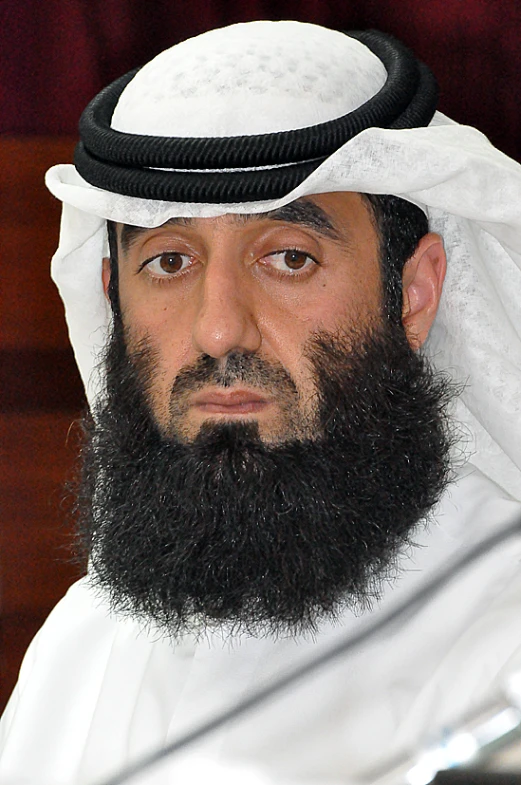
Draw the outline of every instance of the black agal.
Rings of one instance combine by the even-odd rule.
[[[94,186],[119,194],[155,200],[204,203],[228,203],[258,201],[281,197],[297,186],[329,156],[350,139],[369,127],[396,129],[424,126],[429,123],[436,109],[438,90],[434,75],[407,48],[390,36],[377,31],[363,31],[346,34],[367,46],[382,62],[387,72],[387,79],[381,90],[359,108],[337,119],[296,130],[255,135],[211,138],[167,137],[123,133],[110,128],[111,119],[121,93],[137,72],[133,71],[116,80],[93,99],[82,114],[79,125],[80,139],[75,152],[75,165],[82,177]]]

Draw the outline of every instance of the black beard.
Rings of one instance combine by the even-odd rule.
[[[433,372],[423,356],[411,350],[400,326],[383,326],[362,336],[321,334],[309,341],[308,356],[313,365],[318,393],[317,428],[314,439],[293,437],[272,446],[261,441],[256,423],[206,424],[192,443],[161,433],[148,407],[146,390],[154,373],[153,359],[145,353],[130,359],[118,320],[106,356],[106,390],[92,417],[85,417],[86,439],[78,501],[80,540],[91,561],[91,581],[109,595],[113,610],[156,625],[163,632],[172,636],[222,626],[231,631],[255,634],[315,631],[320,620],[337,616],[344,608],[366,606],[375,596],[417,526],[439,498],[448,481],[451,440],[445,408],[452,394],[448,382]],[[205,356],[193,371],[194,380],[215,379],[217,362]],[[241,379],[238,368],[248,369],[248,355],[241,355],[233,370]],[[254,366],[270,364],[255,356]]]

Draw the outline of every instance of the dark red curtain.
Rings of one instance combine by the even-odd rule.
[[[210,28],[244,20],[293,18],[345,29],[375,27],[391,33],[405,41],[435,72],[442,88],[440,108],[459,121],[476,125],[507,153],[521,159],[521,118],[519,95],[521,67],[521,3],[505,0],[320,0],[192,0],[188,2],[168,0],[36,0],[0,0],[1,59],[0,98],[0,130],[9,133],[52,134],[75,133],[79,114],[90,98],[108,82],[176,42]]]

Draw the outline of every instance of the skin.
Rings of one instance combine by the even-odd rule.
[[[258,353],[269,362],[282,364],[298,388],[303,416],[313,413],[314,384],[308,360],[304,357],[305,344],[318,329],[333,332],[354,326],[364,328],[382,317],[382,289],[378,237],[368,205],[358,193],[338,192],[305,198],[319,207],[327,218],[332,231],[316,226],[274,219],[268,214],[246,220],[236,215],[193,219],[140,232],[123,248],[119,225],[119,292],[124,324],[130,348],[146,337],[158,360],[158,370],[150,392],[153,411],[160,426],[168,423],[168,401],[172,383],[179,371],[205,354],[224,361],[231,351]],[[424,343],[437,311],[447,264],[440,236],[430,233],[424,236],[403,271],[403,322],[410,345],[416,350]],[[186,421],[186,436],[193,438],[204,420],[257,419],[261,435],[269,441],[281,415],[275,395],[239,384],[231,388],[207,388],[194,394]],[[109,260],[103,260],[103,285],[107,293],[110,277]]]

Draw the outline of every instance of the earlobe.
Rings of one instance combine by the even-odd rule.
[[[402,282],[403,298],[402,321],[409,343],[414,350],[419,349],[425,341],[436,315],[441,295],[446,269],[446,257],[441,237],[434,233],[427,233],[420,241],[414,253],[406,263],[403,271]]]
[[[110,281],[111,272],[110,271],[110,260],[108,257],[104,257],[102,261],[102,283],[105,296],[109,301],[109,296],[108,292]]]

